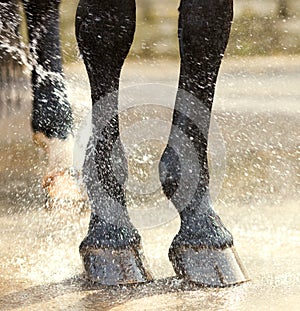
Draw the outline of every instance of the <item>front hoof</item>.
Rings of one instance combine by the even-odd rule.
[[[143,256],[140,248],[132,246],[125,249],[100,248],[100,249],[89,247],[79,250],[82,258],[85,271],[88,279],[93,282],[103,285],[121,285],[141,283],[152,281],[152,276],[145,268],[143,264]]]
[[[178,276],[186,280],[203,286],[214,287],[223,287],[235,285],[249,281],[247,273],[242,264],[234,247],[231,247],[223,249],[212,249],[200,247],[196,248],[196,247],[183,246],[181,247],[171,247],[169,254],[169,258],[177,275]]]

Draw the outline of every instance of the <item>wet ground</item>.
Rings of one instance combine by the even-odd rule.
[[[0,310],[255,310],[298,310],[300,299],[300,234],[298,171],[299,142],[300,58],[259,58],[245,60],[225,60],[221,73],[215,100],[213,131],[210,137],[212,183],[211,189],[216,209],[234,236],[236,248],[250,275],[252,281],[240,286],[221,289],[200,288],[176,279],[167,257],[168,248],[178,229],[179,222],[174,210],[161,193],[157,176],[157,164],[167,136],[174,100],[178,63],[127,64],[123,73],[121,97],[125,100],[121,103],[123,140],[127,147],[130,169],[128,196],[130,213],[143,238],[144,250],[150,267],[155,277],[155,282],[138,286],[106,288],[88,284],[84,279],[77,247],[86,233],[89,210],[79,213],[70,209],[45,211],[43,202],[45,197],[40,187],[40,181],[47,161],[45,153],[32,145],[28,115],[29,109],[28,105],[0,120],[1,139],[0,164]],[[86,78],[78,65],[67,70],[71,102],[76,104],[75,110],[78,122],[87,119],[89,103]],[[153,129],[153,135],[146,136],[153,122],[161,135],[160,140]],[[138,132],[147,139],[141,140],[131,134]],[[132,95],[138,100],[133,103],[127,99]],[[146,95],[149,91],[156,96],[149,99]],[[137,192],[137,183],[143,191]]]

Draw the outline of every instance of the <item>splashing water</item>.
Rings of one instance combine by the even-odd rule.
[[[24,107],[20,110],[15,109],[7,118],[0,120],[0,186],[0,251],[1,255],[0,272],[0,305],[3,310],[21,309],[26,310],[68,309],[73,310],[193,310],[209,309],[216,310],[280,310],[297,308],[300,290],[299,231],[300,220],[298,215],[299,193],[297,172],[299,151],[298,139],[299,109],[299,59],[260,59],[225,62],[219,81],[214,110],[214,116],[226,146],[226,172],[218,164],[218,138],[211,132],[211,184],[216,186],[215,207],[236,238],[235,243],[252,279],[251,283],[238,287],[226,289],[203,289],[177,280],[167,257],[168,248],[179,227],[179,220],[174,209],[162,194],[157,176],[157,163],[164,146],[164,139],[143,141],[135,145],[130,144],[130,131],[126,131],[126,118],[140,118],[139,131],[147,132],[153,116],[149,111],[140,116],[136,111],[123,117],[123,139],[127,148],[130,176],[128,183],[128,195],[129,211],[143,238],[145,253],[156,279],[155,283],[132,287],[107,288],[91,285],[84,282],[78,248],[88,226],[89,211],[78,214],[62,210],[44,211],[45,196],[40,187],[40,180],[47,164],[47,156],[32,144],[29,122],[30,104],[28,82],[24,88]],[[176,90],[177,64],[170,62],[151,64],[126,63],[121,88],[126,89],[132,80],[145,83],[161,82]],[[70,100],[73,106],[77,130],[82,130],[82,124],[88,117],[90,108],[89,91],[85,73],[77,67],[68,75]],[[33,60],[29,60],[23,47],[15,47],[6,42],[1,42],[0,48],[4,48],[22,62],[27,72],[31,72]],[[161,112],[163,120],[170,125],[175,94],[168,94],[169,108]],[[53,83],[62,77],[37,67],[41,79],[50,76]],[[148,195],[136,195],[136,184],[142,184]],[[158,216],[164,216],[158,222]]]

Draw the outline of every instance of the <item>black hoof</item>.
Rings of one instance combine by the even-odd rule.
[[[200,247],[198,248],[190,246],[171,247],[169,254],[169,258],[178,277],[183,278],[187,281],[195,283],[200,285],[212,287],[224,287],[238,284],[249,281],[246,270],[243,267],[234,247],[231,247],[223,249],[212,249]]]
[[[82,258],[87,278],[91,281],[103,285],[124,285],[129,284],[144,283],[152,280],[152,276],[145,268],[143,264],[144,261],[142,252],[140,248],[132,246],[124,249],[101,248],[99,249],[89,247],[79,250]]]

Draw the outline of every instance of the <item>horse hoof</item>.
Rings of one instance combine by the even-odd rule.
[[[59,211],[61,215],[65,215],[68,216],[72,214],[77,216],[83,214],[84,214],[89,211],[89,206],[88,201],[80,200],[69,199],[59,198],[53,198],[46,194],[46,198],[44,207],[47,212]]]
[[[235,285],[249,281],[247,273],[242,264],[234,247],[222,249],[218,249],[198,248],[185,246],[181,247],[171,248],[169,252],[169,258],[177,275],[185,280],[199,285],[211,287],[223,287]]]
[[[90,247],[86,247],[80,250],[80,254],[82,258],[83,263],[87,278],[91,281],[103,285],[124,285],[140,283],[144,283],[152,280],[153,279],[150,273],[145,268],[143,264],[144,261],[142,252],[140,248],[133,246],[131,246],[125,249],[118,249],[104,248],[98,249]]]
[[[44,178],[42,186],[46,193],[47,198],[46,203],[46,209],[55,209],[56,207],[66,209],[71,206],[73,211],[77,210],[80,212],[84,210],[88,204],[88,198],[83,185],[79,184],[79,173],[75,170],[71,168],[62,170],[47,176]]]

